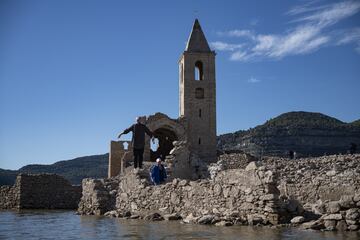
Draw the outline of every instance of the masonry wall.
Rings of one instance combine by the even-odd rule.
[[[180,112],[181,116],[185,116],[187,120],[187,131],[190,150],[198,155],[202,161],[209,163],[210,162],[216,162],[216,96],[215,62],[215,55],[213,52],[199,53],[189,52],[185,51],[180,60],[181,73],[179,86],[180,90]],[[197,61],[201,61],[203,65],[203,80],[195,80],[195,64]],[[202,98],[196,97],[196,88],[202,89],[204,94]],[[199,112],[201,109],[201,116]]]
[[[17,207],[19,204],[19,195],[17,190],[19,190],[14,186],[15,187],[7,186],[1,186],[0,189],[0,209],[10,209],[17,208]]]
[[[111,141],[110,146],[109,160],[108,171],[108,178],[113,177],[119,174],[125,169],[126,165],[126,163],[130,161],[133,157],[131,142],[132,141]],[[127,149],[123,148],[125,143],[129,146],[128,147]]]
[[[279,176],[279,189],[283,195],[285,195],[297,200],[304,205],[308,203],[312,204],[318,201],[336,201],[345,195],[354,195],[354,193],[360,193],[360,154],[350,155],[335,155],[312,158],[304,158],[293,160],[282,158],[274,158],[270,157],[263,160],[263,164],[274,171],[278,172]]]
[[[274,176],[271,171],[267,171],[263,168],[258,169],[255,165],[254,168],[231,170],[221,172],[216,176],[214,180],[204,180],[192,181],[175,179],[171,182],[158,186],[149,185],[146,179],[141,177],[141,173],[137,174],[132,172],[118,179],[100,181],[86,178],[83,182],[83,194],[78,211],[82,214],[103,214],[108,211],[115,210],[119,212],[131,212],[132,215],[144,216],[153,212],[159,212],[162,214],[171,214],[176,213],[185,218],[189,215],[199,218],[206,215],[211,215],[219,218],[232,217],[236,218],[245,223],[253,224],[256,221],[266,224],[277,224],[279,220],[278,210],[279,208],[279,193],[273,181]],[[116,196],[116,201],[109,205],[111,196]]]
[[[22,209],[77,209],[79,201],[81,197],[81,186],[72,186],[67,180],[60,176],[55,174],[21,174],[18,175],[14,186],[10,187],[1,187],[0,194],[1,198],[0,203],[0,208],[7,209],[15,208]]]

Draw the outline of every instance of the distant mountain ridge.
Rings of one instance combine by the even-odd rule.
[[[245,131],[239,131],[232,133],[222,135],[218,137],[218,148],[222,150],[240,150],[256,156],[266,155],[271,156],[286,156],[290,150],[297,152],[298,156],[318,156],[328,154],[346,153],[349,148],[351,143],[356,143],[360,148],[360,119],[350,123],[345,123],[335,118],[319,113],[298,111],[300,112],[290,112],[282,114],[275,118],[269,120],[263,124]]]
[[[96,155],[81,157],[70,160],[66,160],[57,162],[53,164],[47,165],[33,164],[24,166],[18,170],[8,170],[0,169],[0,185],[13,185],[15,181],[16,176],[20,173],[55,173],[60,175],[64,177],[69,180],[72,184],[76,185],[81,184],[82,178],[103,178],[107,176],[108,166],[108,154],[101,155]]]

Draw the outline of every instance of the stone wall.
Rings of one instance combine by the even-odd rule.
[[[151,186],[148,181],[148,170],[138,171],[129,171],[124,175],[114,178],[101,180],[85,179],[83,183],[83,194],[78,211],[82,214],[91,214],[130,218],[142,218],[150,220],[175,219],[181,219],[186,223],[212,224],[226,226],[236,224],[283,224],[294,226],[300,226],[306,229],[345,230],[355,231],[360,229],[360,155],[338,155],[292,160],[280,158],[265,158],[261,161],[252,161],[245,167],[245,163],[250,159],[238,153],[221,156],[217,164],[212,164],[209,168],[211,178],[193,181],[183,180],[176,178],[165,184],[158,186]],[[238,156],[239,163],[235,160]]]
[[[18,188],[9,186],[1,186],[0,189],[0,209],[9,209],[16,208],[19,204],[19,195],[15,193],[17,193]]]
[[[313,210],[322,216],[318,219],[305,224],[305,227],[311,228],[311,226],[316,226],[316,228],[320,229],[345,231],[346,230],[355,231],[360,229],[360,193],[354,194],[347,195],[342,195],[338,201],[327,201],[324,203],[320,202],[313,206]]]
[[[254,162],[245,169],[238,169],[219,172],[213,180],[202,180],[192,181],[175,179],[168,183],[158,186],[149,185],[145,177],[147,173],[134,171],[116,179],[102,181],[90,179],[83,180],[83,194],[78,211],[82,214],[114,214],[120,216],[145,217],[149,214],[156,214],[163,216],[174,214],[182,217],[187,222],[203,222],[204,217],[213,223],[220,221],[233,222],[239,222],[245,224],[277,224],[279,220],[278,212],[279,206],[279,193],[275,186],[273,173],[262,167],[257,167]],[[108,201],[116,195],[116,201]]]
[[[114,209],[116,201],[116,195],[118,191],[119,183],[119,177],[103,179],[94,179],[86,178],[88,179],[83,179],[82,184],[82,195],[81,200],[78,207],[78,211],[80,214],[93,215],[102,215],[106,212]]]
[[[1,187],[0,195],[1,197],[0,204],[0,208],[7,209],[11,208],[26,209],[75,209],[78,207],[78,203],[81,197],[81,186],[72,186],[67,180],[60,176],[55,174],[19,174],[13,187]]]
[[[187,141],[173,141],[174,147],[170,152],[170,153],[165,160],[169,177],[169,179],[179,178],[181,179],[196,180],[202,178],[208,178],[208,173],[207,164],[202,161],[196,153],[191,153]]]
[[[110,146],[109,160],[108,171],[108,177],[110,178],[115,176],[123,172],[126,167],[126,163],[128,163],[132,158],[133,160],[133,153],[131,143],[131,141],[111,141]],[[127,149],[125,149],[124,144],[127,144]]]
[[[293,160],[278,158],[266,158],[263,160],[263,164],[273,171],[277,172],[279,177],[278,181],[281,194],[297,200],[304,205],[308,203],[314,204],[318,201],[337,201],[344,195],[352,195],[355,193],[360,192],[360,154],[354,155],[336,155],[313,158],[304,158]]]

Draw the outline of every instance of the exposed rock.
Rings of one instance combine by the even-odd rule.
[[[353,231],[355,231],[359,229],[359,225],[349,225],[348,228],[348,230]]]
[[[119,213],[115,210],[111,210],[113,211],[109,211],[104,214],[104,216],[111,217],[119,217]]]
[[[341,220],[337,222],[336,226],[336,230],[341,231],[346,231],[348,227],[347,226],[346,222],[343,220]]]
[[[328,203],[326,207],[327,208],[327,212],[331,213],[335,213],[339,212],[341,208],[339,202],[337,201],[332,201]]]
[[[324,224],[323,223],[319,221],[314,220],[312,221],[303,223],[301,226],[303,229],[307,229],[320,230],[324,228]]]
[[[200,217],[194,217],[192,213],[190,213],[184,220],[183,218],[183,222],[186,223],[191,223],[189,224],[193,223],[196,223],[199,218]]]
[[[336,229],[336,221],[334,220],[325,220],[324,223],[324,227],[325,225],[326,230],[331,231],[332,231]]]
[[[355,199],[355,194],[360,192],[360,154],[354,155],[337,155],[325,156],[314,158],[303,158],[292,161],[282,158],[264,157],[262,163],[270,170],[277,173],[278,186],[281,194],[297,200],[302,206],[308,203],[315,204],[318,200],[327,201],[338,201],[341,208],[348,208],[355,207],[359,203]],[[329,176],[325,174],[335,168],[338,173],[334,176]],[[346,195],[351,195],[354,199],[348,199]],[[318,212],[323,214],[325,209],[321,210]],[[332,208],[337,208],[336,203]],[[345,197],[340,201],[341,196]]]
[[[298,216],[293,218],[292,218],[290,222],[294,224],[300,224],[304,222],[305,220],[306,219],[302,216]]]
[[[160,215],[161,214],[154,212],[156,213],[153,213],[149,214],[144,217],[144,220],[155,221],[161,221],[165,219]]]
[[[263,219],[266,219],[266,217],[262,215],[256,214],[250,214],[248,215],[247,216],[248,224],[251,225],[262,225],[267,223],[267,221]]]
[[[180,220],[182,219],[181,215],[177,213],[172,213],[174,214],[166,214],[163,216],[165,220],[169,221],[176,220]]]
[[[211,223],[214,218],[214,216],[212,215],[206,215],[201,217],[200,217],[197,222],[200,224],[211,224]]]
[[[331,171],[327,171],[326,174],[327,176],[331,177],[336,175],[337,173],[337,171],[335,170],[329,170]]]
[[[258,169],[259,165],[260,166],[262,165],[258,162],[252,161],[254,162],[250,162],[246,167],[245,170],[248,171],[253,171],[257,169]]]
[[[346,217],[344,217],[348,220],[353,220],[355,221],[359,219],[360,217],[359,209],[355,208],[350,208],[352,209],[348,209],[346,212]]]
[[[215,222],[215,226],[231,226],[234,224],[232,222],[226,221],[221,221],[216,223]]]
[[[330,215],[326,215],[322,218],[325,220],[341,220],[343,218],[341,214],[328,214]]]
[[[353,201],[353,196],[349,195],[345,195],[343,196],[342,196],[339,202],[340,206],[343,208],[350,208],[355,206],[355,203]]]

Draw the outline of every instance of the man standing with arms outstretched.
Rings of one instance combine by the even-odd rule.
[[[141,118],[137,116],[136,121],[136,123],[131,126],[123,131],[121,134],[119,134],[118,138],[121,138],[122,135],[125,134],[129,133],[131,130],[132,134],[132,143],[134,159],[134,168],[136,169],[137,167],[142,168],[145,139],[145,133],[153,139],[153,133],[141,122]]]

